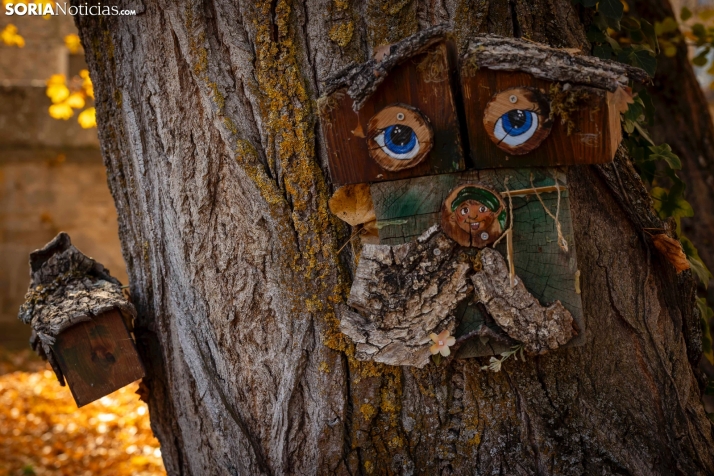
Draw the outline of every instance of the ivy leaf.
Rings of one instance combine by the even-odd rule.
[[[655,22],[655,27],[654,25],[656,36],[660,36],[668,33],[672,33],[678,30],[679,26],[676,20],[672,17],[667,17],[661,22]]]
[[[654,119],[655,107],[651,97],[647,91],[644,87],[642,90],[638,91],[637,96],[642,102],[644,106],[645,110],[646,122],[648,125],[653,123]]]
[[[621,26],[627,30],[632,31],[638,31],[641,29],[641,25],[639,21],[633,17],[629,16],[624,18],[620,21]]]
[[[640,44],[644,46],[648,49],[654,51],[654,49],[647,40],[641,29],[636,31],[631,31],[629,32],[631,40],[634,43]]]
[[[655,75],[657,63],[655,56],[650,52],[646,50],[633,50],[628,56],[630,61],[628,62],[632,65],[640,68],[644,70],[651,78]]]
[[[607,18],[611,18],[619,21],[623,17],[624,7],[620,0],[601,0],[598,4],[598,12],[605,16]]]
[[[659,187],[653,187],[650,193],[654,200],[654,207],[661,218],[665,219],[669,217],[692,217],[694,213],[692,207],[683,197],[683,186],[675,185],[669,190]]]
[[[713,17],[714,17],[714,9],[709,9],[703,10],[698,12],[698,17],[704,21],[707,21]]]
[[[705,66],[708,62],[709,60],[708,56],[710,52],[710,49],[711,48],[707,47],[703,49],[692,59],[692,63],[696,66],[701,67]]]
[[[706,40],[706,29],[703,24],[699,23],[693,25],[691,31],[697,38],[700,43],[704,43]]]
[[[644,19],[640,19],[641,29],[642,32],[650,46],[658,54],[660,50],[659,43],[655,29],[653,25]]]
[[[608,60],[612,59],[613,51],[609,44],[603,45],[596,45],[593,49],[593,55],[601,59]]]
[[[681,235],[680,239],[684,251],[690,263],[692,270],[706,288],[708,287],[709,281],[713,277],[711,273],[700,257],[696,248],[692,242],[687,238]]]
[[[690,9],[689,10],[686,6],[681,8],[680,17],[682,21],[685,21],[692,17],[692,13]]]
[[[644,139],[652,145],[654,145],[654,142],[649,135],[649,134],[645,128],[643,127],[638,123],[634,123],[634,125],[637,130],[642,137]]]
[[[651,152],[649,156],[649,160],[664,160],[672,169],[677,170],[681,170],[682,165],[680,159],[677,155],[673,153],[671,147],[667,144],[662,144],[658,146],[650,146],[649,148]]]
[[[606,42],[610,45],[614,52],[618,53],[618,54],[622,52],[622,48],[618,42],[614,39],[609,36],[606,35],[605,38]]]
[[[628,120],[634,122],[641,122],[644,118],[644,105],[640,98],[635,98],[633,102],[629,104],[628,108],[624,115],[625,120]]]
[[[706,298],[702,297],[696,298],[696,304],[700,314],[702,330],[702,345],[703,351],[710,363],[714,363],[714,352],[712,352],[712,340],[711,329],[709,325],[710,321],[714,318],[714,310],[708,306]],[[710,380],[707,385],[705,392],[708,395],[714,395],[714,380]]]
[[[606,42],[606,37],[604,33],[600,29],[593,25],[591,25],[588,30],[586,34],[588,41],[595,43],[602,43]]]

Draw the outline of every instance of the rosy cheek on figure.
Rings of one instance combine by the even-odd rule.
[[[457,213],[457,218],[459,222],[463,222],[467,219],[469,212],[469,207],[465,207],[460,209],[458,215]]]

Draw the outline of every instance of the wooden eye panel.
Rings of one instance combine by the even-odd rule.
[[[493,136],[494,121],[489,122],[488,112],[489,106],[498,95],[514,88],[539,90],[551,100],[550,89],[556,83],[536,78],[527,73],[510,71],[496,71],[482,68],[475,71],[471,68],[463,68],[460,76],[470,149],[471,166],[477,169],[504,167],[557,166],[606,163],[613,159],[621,138],[620,114],[614,105],[614,94],[602,89],[574,85],[570,91],[578,94],[579,100],[576,108],[570,111],[568,117],[572,123],[570,136],[559,115],[554,117],[548,137],[541,137],[539,143],[529,142],[534,146],[528,149],[504,150]]]
[[[394,180],[420,176],[448,173],[464,170],[465,166],[454,92],[451,79],[455,69],[455,63],[446,44],[441,42],[424,53],[408,59],[391,70],[383,82],[357,113],[352,110],[353,101],[344,90],[337,91],[327,98],[320,112],[322,129],[326,145],[331,179],[336,185]],[[382,130],[387,127],[380,118],[380,112],[391,106],[406,107],[425,119],[425,127],[415,127],[415,131],[430,129],[433,139],[426,152],[415,160],[396,161],[375,152],[375,127],[370,128],[370,120],[374,119]]]

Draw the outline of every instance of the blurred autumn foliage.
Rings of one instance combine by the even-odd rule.
[[[47,82],[46,94],[51,99],[52,104],[49,108],[49,115],[55,119],[67,120],[74,115],[74,110],[83,110],[79,113],[78,120],[81,127],[86,129],[96,127],[96,122],[95,107],[90,107],[84,108],[87,102],[94,99],[93,86],[87,70],[84,69],[80,71],[79,75],[72,78],[67,82],[66,77],[61,74],[52,75]]]
[[[77,409],[68,387],[60,387],[52,371],[27,353],[0,353],[0,447],[0,476],[85,475],[89,476],[108,475],[165,475],[158,442],[150,429],[147,407],[136,394],[138,384],[133,384],[82,408]]]

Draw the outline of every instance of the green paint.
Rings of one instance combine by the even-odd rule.
[[[546,213],[535,195],[513,197],[513,238],[514,266],[518,277],[522,279],[527,288],[541,303],[547,305],[558,299],[570,311],[580,330],[584,329],[581,296],[575,292],[575,274],[578,268],[573,235],[568,194],[567,190],[561,193],[559,221],[569,248],[567,253],[558,248],[555,222]],[[508,176],[508,190],[531,189],[530,174],[534,176],[533,185],[537,187],[555,185],[550,169],[535,168],[527,169],[494,169],[416,178],[370,185],[374,203],[381,244],[394,245],[416,240],[419,235],[440,221],[440,211],[442,203],[454,187],[466,183],[480,183],[500,192],[505,191],[504,181]],[[469,305],[462,310],[461,323],[457,330],[456,336],[464,335],[482,325],[483,318],[475,306]],[[482,344],[479,339],[473,339],[462,347],[459,357],[470,357],[498,353],[496,347]],[[557,193],[544,193],[541,197],[546,206],[555,214],[557,201]],[[496,249],[506,256],[506,243],[503,239]],[[582,340],[584,333],[580,333],[569,345],[578,345]],[[508,207],[508,198],[503,198]]]

